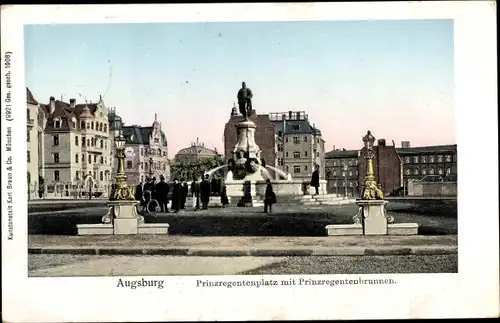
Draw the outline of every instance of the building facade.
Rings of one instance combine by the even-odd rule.
[[[204,143],[200,142],[198,137],[195,142],[192,142],[190,146],[182,149],[175,155],[174,159],[176,162],[180,162],[193,161],[193,162],[202,160],[208,158],[221,158],[216,149],[212,149],[205,147]]]
[[[397,190],[408,186],[408,182],[412,180],[425,180],[433,181],[432,177],[438,177],[438,181],[457,182],[457,145],[444,145],[420,147],[410,147],[409,141],[404,141],[401,148],[396,148],[395,144],[387,145],[385,139],[379,139],[373,149],[374,157],[374,171],[377,182],[381,184],[384,195],[392,194]],[[329,193],[346,194],[350,196],[359,196],[366,172],[365,148],[358,150],[336,150],[328,152],[326,156],[327,189]],[[347,182],[348,188],[343,191],[338,185],[345,185]],[[347,173],[343,172],[345,163],[348,167]],[[358,166],[355,173],[354,162]]]
[[[327,192],[349,197],[358,196],[359,186],[359,158],[360,150],[355,150],[335,149],[325,154],[325,178],[327,181]]]
[[[43,184],[45,175],[44,173],[43,146],[43,132],[45,127],[46,117],[38,102],[33,96],[30,90],[27,87],[27,170],[28,197],[29,199],[38,197],[38,192],[39,184]]]
[[[325,142],[322,138],[321,131],[311,124],[305,111],[290,111],[286,112],[269,114],[269,118],[274,126],[277,137],[277,167],[282,170],[292,175],[292,178],[307,181],[311,179],[312,173],[315,169],[315,165],[319,165],[320,179],[325,179]]]
[[[157,121],[157,117],[155,113],[155,119],[152,126],[140,126],[136,125],[128,126],[122,125],[121,130],[126,140],[125,156],[125,171],[128,183],[135,185],[139,183],[144,183],[148,177],[154,177],[157,181],[162,174],[168,182],[170,179],[170,163],[168,159],[168,146],[166,136],[161,127],[161,123]]]
[[[97,103],[88,103],[76,104],[76,99],[70,99],[69,103],[63,102],[50,97],[48,104],[39,104],[46,117],[46,121],[43,136],[42,166],[44,173],[46,188],[46,194],[67,197],[72,195],[85,196],[91,194],[97,196],[108,196],[111,186],[111,168],[110,153],[111,143],[109,138],[108,117],[108,110],[101,97]]]

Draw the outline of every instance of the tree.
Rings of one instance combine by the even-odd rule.
[[[201,177],[204,173],[208,171],[224,164],[224,160],[218,156],[213,157],[209,157],[198,160],[174,161],[171,162],[171,177],[179,179],[183,178],[187,180],[191,180],[195,177],[197,178]]]

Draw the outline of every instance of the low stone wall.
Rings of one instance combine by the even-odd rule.
[[[315,194],[315,188],[310,186],[310,183],[299,180],[292,180],[288,181],[282,180],[272,180],[271,183],[274,191],[277,196],[297,196]],[[228,196],[243,196],[244,192],[244,181],[228,181],[225,183]],[[265,192],[267,184],[265,181],[257,181],[252,183],[253,188],[255,195],[261,197],[265,196]],[[327,193],[326,184],[326,180],[320,180],[319,194],[323,195]]]
[[[457,182],[424,182],[410,181],[408,184],[408,196],[457,196]]]

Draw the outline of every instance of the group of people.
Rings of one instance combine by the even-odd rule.
[[[181,210],[186,208],[187,195],[191,194],[193,201],[193,206],[195,210],[207,210],[211,193],[213,194],[211,183],[208,174],[200,181],[194,178],[190,187],[184,178],[178,179],[174,179],[173,183],[169,185],[165,180],[164,176],[160,175],[160,182],[156,182],[156,178],[147,178],[144,184],[140,183],[136,186],[135,193],[135,199],[141,203],[143,210],[148,207],[153,208],[148,211],[152,211],[155,206],[148,203],[153,199],[157,201],[161,212],[169,213],[171,211],[177,213]],[[228,200],[224,186],[220,193],[222,206],[228,205]],[[169,200],[171,203],[171,210],[168,209]]]

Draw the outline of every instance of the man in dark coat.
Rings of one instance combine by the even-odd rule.
[[[135,200],[140,201],[142,201],[143,197],[143,186],[141,181],[136,187],[135,192]]]
[[[318,191],[319,185],[319,165],[315,165],[315,169],[312,174],[312,177],[310,185],[315,188],[315,195],[319,195],[319,189]]]
[[[165,182],[165,179],[163,175],[160,176],[160,181],[156,186],[155,192],[157,197],[156,198],[160,206],[162,214],[164,212],[169,213],[168,206],[168,196],[170,189],[168,183]]]
[[[191,184],[191,195],[194,200],[195,200],[195,204],[194,206],[196,211],[200,209],[200,185],[197,181],[196,177],[193,177],[193,180]]]
[[[185,181],[185,179],[183,178],[181,178],[181,184],[180,182],[181,190],[181,198],[180,209],[185,209],[185,205],[189,190],[188,185]]]
[[[208,205],[210,198],[211,187],[209,179],[209,175],[207,174],[200,184],[200,193],[203,211],[208,209]]]
[[[272,204],[276,203],[276,196],[273,190],[272,185],[270,179],[267,179],[266,182],[267,183],[266,187],[264,203],[264,212],[267,213],[268,211],[272,213]]]
[[[181,192],[181,187],[177,178],[175,178],[172,190],[172,201],[171,210],[175,212],[176,213],[178,213],[181,205],[180,205],[182,193]]]

